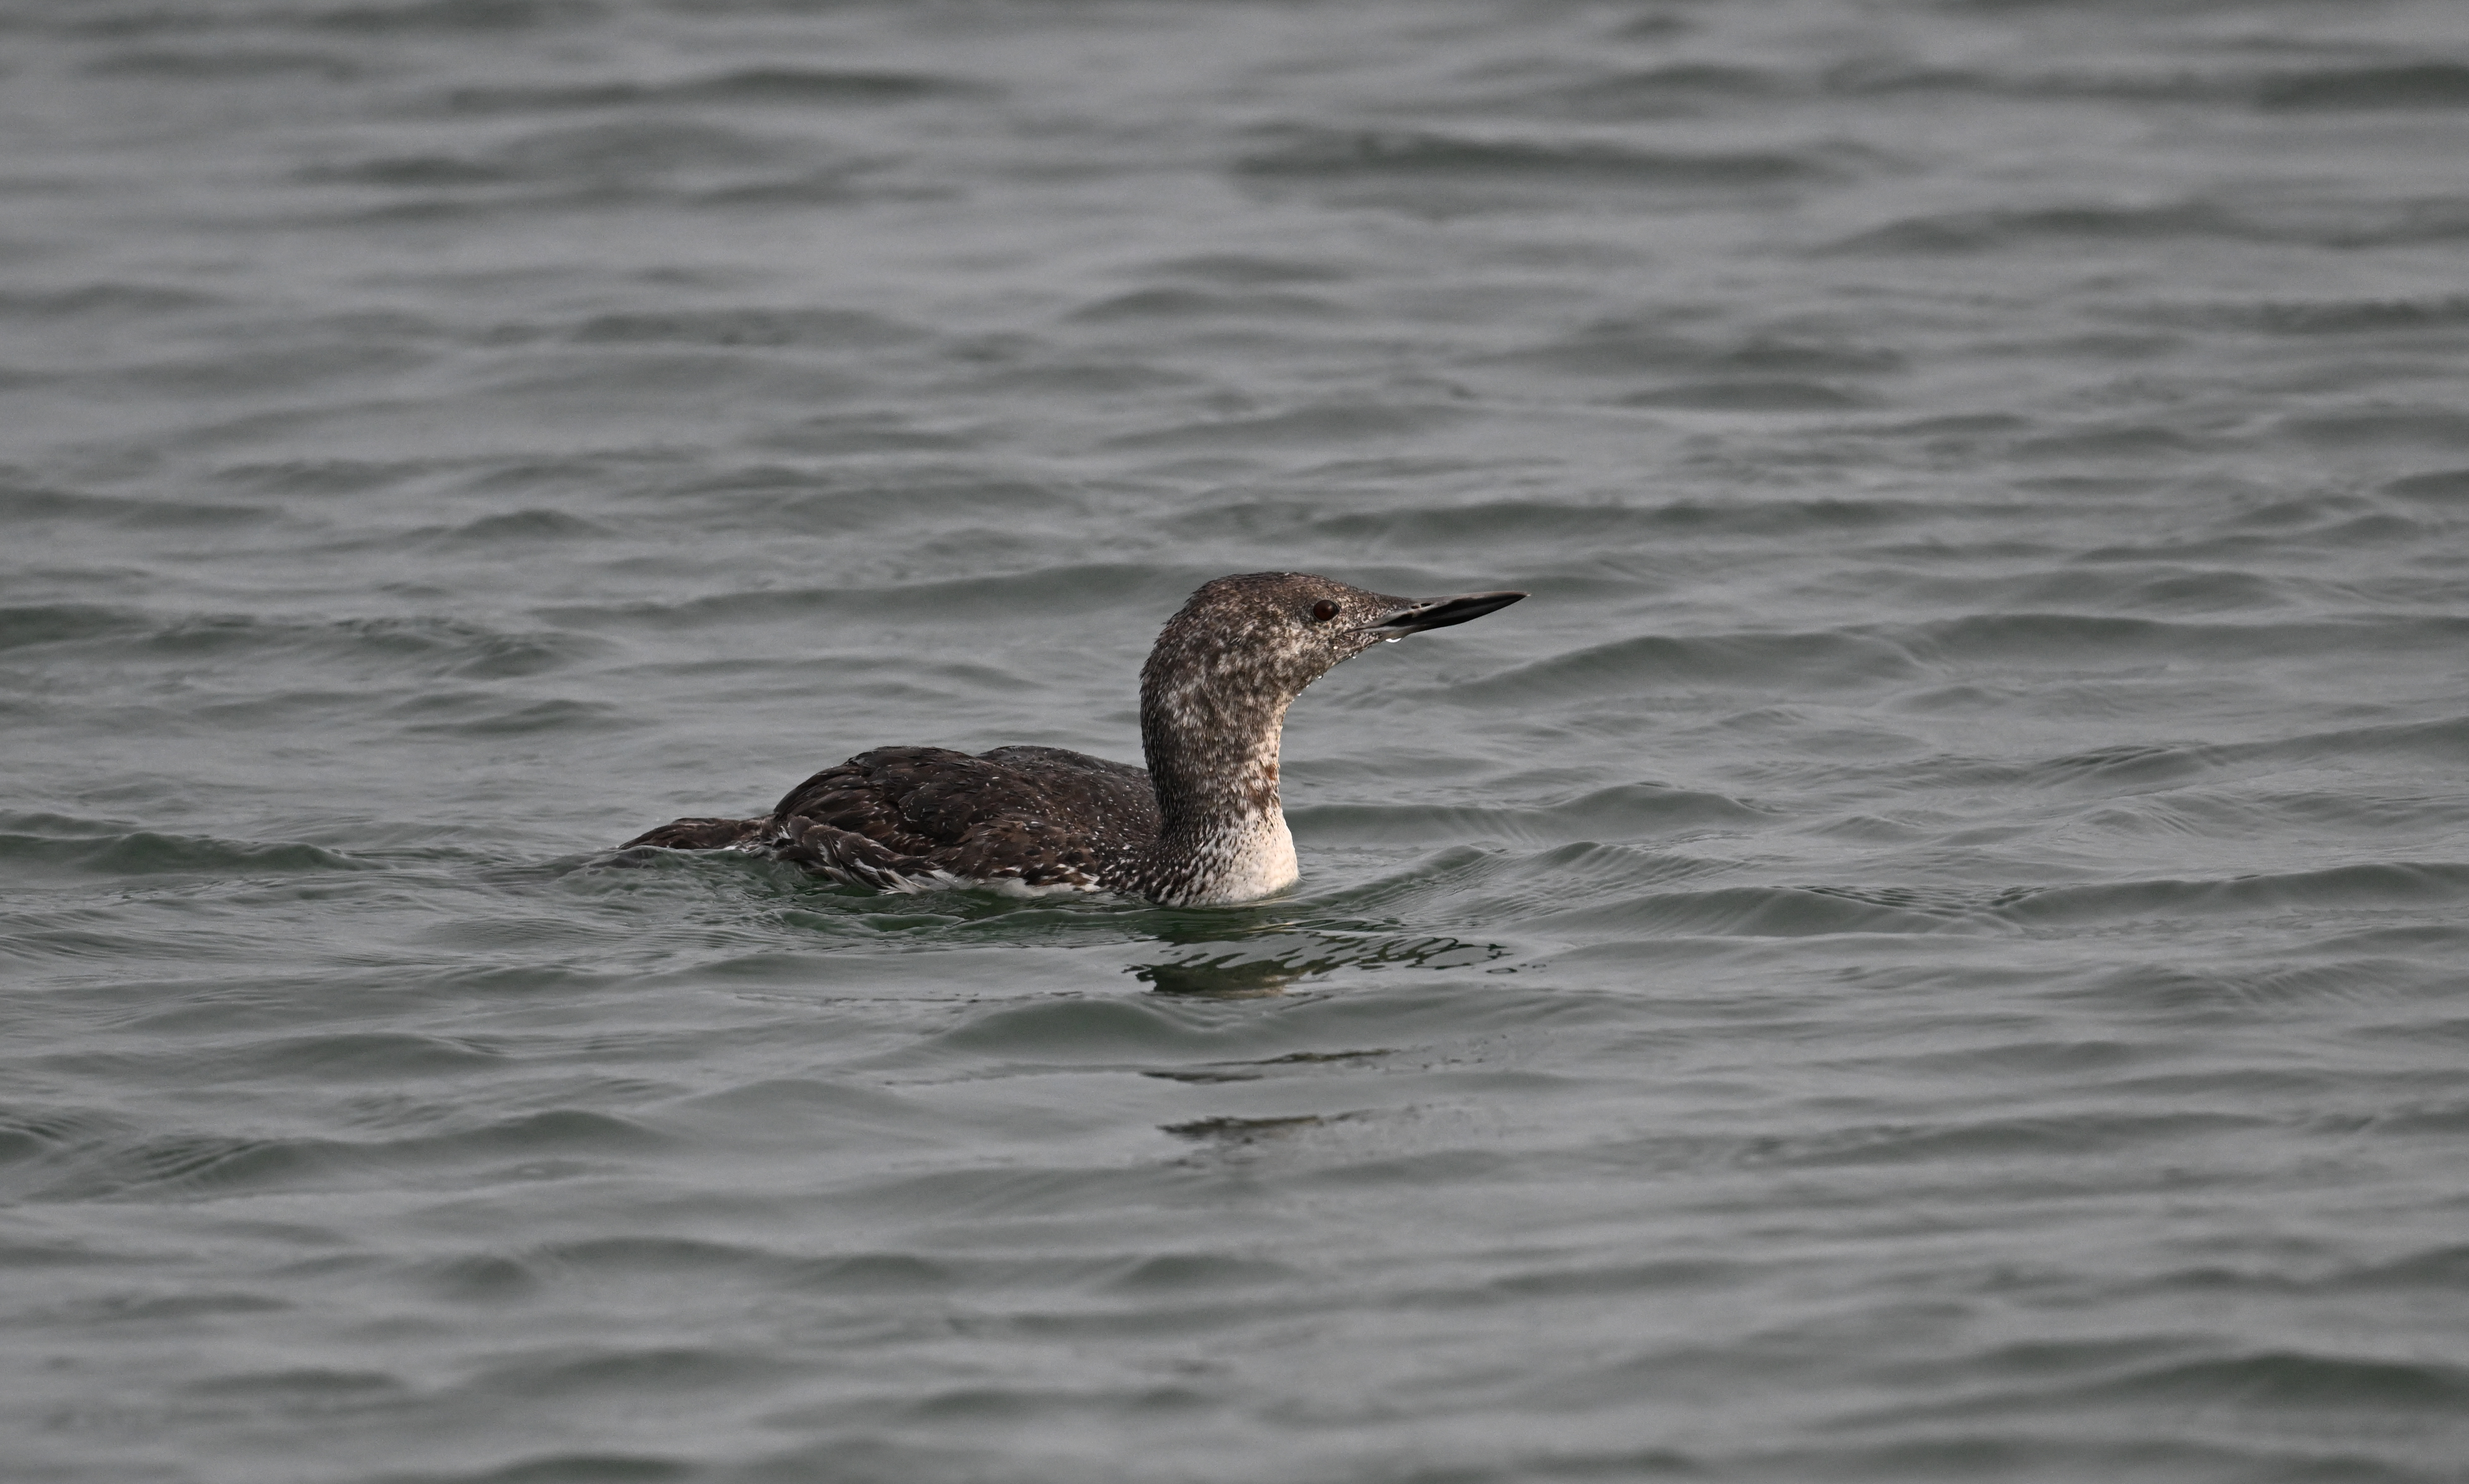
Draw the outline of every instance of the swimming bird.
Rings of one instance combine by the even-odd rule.
[[[901,893],[974,885],[1017,893],[1110,892],[1176,906],[1231,904],[1268,895],[1296,882],[1300,870],[1280,798],[1280,745],[1286,709],[1306,686],[1338,663],[1377,644],[1492,614],[1529,594],[1505,590],[1419,600],[1383,595],[1317,575],[1270,571],[1222,577],[1202,585],[1165,624],[1142,671],[1140,719],[1146,770],[1058,748],[1009,745],[974,755],[946,748],[891,746],[862,753],[799,783],[764,818],[686,818],[641,834],[619,848],[733,849],[792,862],[844,883]]]

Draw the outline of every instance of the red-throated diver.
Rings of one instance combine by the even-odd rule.
[[[1528,595],[1499,591],[1419,601],[1391,597],[1309,574],[1275,572],[1225,576],[1201,586],[1164,628],[1142,672],[1140,723],[1147,771],[1066,750],[1014,745],[975,755],[934,747],[885,747],[862,754],[801,782],[764,819],[679,819],[621,846],[744,850],[796,863],[845,883],[899,892],[981,885],[1023,892],[1110,891],[1180,906],[1245,902],[1292,885],[1299,871],[1279,792],[1280,741],[1286,708],[1314,679],[1375,643],[1484,616]]]

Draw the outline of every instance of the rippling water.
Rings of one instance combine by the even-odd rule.
[[[0,8],[0,1427],[12,1479],[223,1481],[1961,1479],[2458,1480],[2469,1450],[2469,12],[2452,2],[802,4],[787,0],[18,0]],[[1155,626],[1204,578],[1274,567],[1399,591],[1533,589],[1517,609],[1350,662],[1297,707],[1285,775],[1304,883],[1242,910],[852,893],[745,858],[612,859],[607,846],[673,814],[760,809],[804,773],[874,743],[1048,744],[1136,756],[1133,678]]]

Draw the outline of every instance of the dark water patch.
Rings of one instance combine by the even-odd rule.
[[[514,139],[480,155],[428,153],[386,156],[309,168],[298,175],[303,182],[412,189],[536,185],[574,192],[608,192],[658,185],[681,174],[742,170],[774,161],[779,147],[743,131],[702,123],[629,121],[540,131]],[[528,208],[556,202],[534,194],[505,204]],[[435,209],[451,209],[456,202],[450,198],[433,203]]]
[[[427,461],[385,462],[331,458],[308,458],[235,464],[216,469],[214,482],[271,495],[349,496],[401,485],[433,475],[436,466]]]
[[[1691,152],[1649,151],[1581,141],[1488,140],[1434,132],[1292,129],[1271,147],[1244,156],[1234,167],[1238,176],[1264,181],[1342,181],[1366,178],[1509,179],[1513,181],[1658,188],[1766,187],[1826,179],[1837,174],[1835,166],[1812,156],[1784,151]]]
[[[1165,260],[1150,266],[1146,271],[1154,275],[1241,287],[1341,282],[1354,276],[1349,269],[1328,263],[1294,258],[1244,253],[1209,253]]]
[[[2181,1416],[2190,1411],[2407,1414],[2444,1415],[2469,1394],[2469,1370],[2437,1362],[2389,1360],[2304,1351],[2275,1350],[2230,1356],[2172,1360],[2088,1381],[1997,1389],[1944,1403],[1918,1404],[1858,1419],[1865,1424],[1974,1417],[2010,1413],[2042,1417],[2085,1410],[2163,1413]]]
[[[1890,631],[1900,652],[1930,665],[2111,664],[2133,659],[2274,661],[2302,656],[2449,649],[2469,640],[2469,619],[2438,615],[2241,623],[2220,623],[2038,613],[1982,614]]]
[[[213,1058],[224,1075],[238,1078],[269,1078],[358,1081],[369,1078],[418,1078],[481,1074],[501,1070],[508,1064],[505,1055],[446,1036],[392,1032],[343,1032],[266,1039],[217,1054]]]
[[[652,724],[613,703],[553,699],[508,706],[496,698],[454,697],[427,697],[403,708],[426,713],[444,708],[481,712],[451,721],[427,721],[405,727],[408,733],[478,737],[513,736],[563,731],[594,736]]]
[[[1978,934],[2007,931],[1984,911],[1984,902],[1957,893],[1934,893],[1912,890],[1859,890],[1827,887],[1742,886],[1694,892],[1649,893],[1630,899],[1556,910],[1538,903],[1530,921],[1562,930],[1614,931],[1653,936],[1783,939],[1841,935]]]
[[[83,838],[0,832],[0,869],[77,871],[112,876],[146,875],[241,876],[360,871],[381,869],[370,863],[308,844],[236,841],[142,831]]]
[[[90,61],[82,68],[89,76],[121,77],[170,82],[257,82],[287,78],[305,78],[334,82],[358,81],[366,71],[358,61],[337,53],[288,50],[241,49],[194,50],[152,48],[114,53]]]
[[[376,35],[428,32],[452,33],[523,31],[599,19],[604,12],[593,0],[413,0],[407,4],[346,6],[309,12],[299,18],[307,24],[336,30]]]
[[[1799,412],[1843,410],[1877,406],[1878,400],[1856,391],[1812,382],[1786,380],[1679,383],[1619,397],[1620,406],[1653,408],[1749,412]]]
[[[758,441],[763,449],[796,454],[828,457],[856,457],[872,454],[958,453],[983,446],[985,441],[974,432],[953,428],[930,428],[909,412],[870,410],[850,414],[827,414],[804,418],[793,426],[767,432]]]
[[[1645,636],[1606,642],[1450,686],[1445,695],[1474,705],[1584,697],[1629,687],[1653,686],[1830,689],[1917,678],[1924,673],[1922,663],[1905,645],[1883,637],[1838,632],[1768,634],[1747,633],[1681,637]]]
[[[571,339],[582,344],[685,344],[718,346],[814,346],[867,349],[920,340],[929,333],[875,313],[858,311],[787,307],[739,308],[603,314],[588,320],[571,332]]]
[[[1765,823],[1776,818],[1769,812],[1719,794],[1636,782],[1597,790],[1560,804],[1536,808],[1344,804],[1306,806],[1287,811],[1299,839],[1315,844],[1417,844],[1497,840],[1523,846],[1632,839],[1658,834]]]
[[[45,1201],[187,1199],[280,1189],[387,1186],[415,1171],[471,1171],[475,1165],[511,1159],[525,1161],[534,1169],[558,1162],[665,1151],[673,1141],[634,1121],[584,1109],[555,1109],[498,1118],[478,1127],[384,1140],[358,1141],[313,1137],[253,1137],[198,1132],[99,1141],[62,1151],[44,1161],[46,1178],[32,1197]]]
[[[1168,1293],[1290,1283],[1303,1276],[1297,1268],[1283,1263],[1217,1252],[1163,1252],[1127,1260],[1100,1285],[1102,1289],[1129,1294]]]
[[[491,1366],[464,1382],[465,1387],[484,1393],[505,1390],[542,1400],[575,1394],[604,1396],[613,1392],[643,1391],[664,1394],[720,1387],[741,1388],[790,1382],[802,1368],[778,1356],[678,1345],[666,1345],[632,1350],[550,1353]]]
[[[113,638],[139,631],[150,624],[149,616],[133,610],[90,604],[58,603],[0,607],[0,651]]]
[[[2469,468],[2412,475],[2389,480],[2378,488],[2378,493],[2392,498],[2430,504],[2448,505],[2457,502],[2469,502]]]
[[[2442,1245],[2385,1261],[2355,1266],[2321,1282],[2327,1287],[2373,1289],[2391,1287],[2408,1289],[2425,1287],[2451,1293],[2469,1291],[2469,1245]]]
[[[2178,239],[2257,239],[2265,235],[2255,223],[2216,204],[2197,201],[2153,206],[2065,205],[2028,210],[2006,209],[1907,218],[1837,240],[1828,250],[1840,253],[1899,255],[1965,254],[2044,246],[2070,251],[2080,250],[2086,243],[2141,243]]]
[[[2199,452],[2206,447],[2203,439],[2187,431],[2155,424],[2124,423],[2091,426],[2019,440],[2009,446],[2012,453],[2020,458],[2063,460],[2094,459],[2151,460]]]
[[[1742,1147],[1737,1157],[1743,1163],[1805,1168],[2113,1156],[2128,1150],[2181,1144],[2217,1134],[2241,1132],[2264,1125],[2263,1119],[2213,1113],[2126,1114],[2087,1112],[2065,1116],[1995,1119],[1951,1125],[1883,1125],[1848,1128],[1803,1136],[1753,1139]]]
[[[835,206],[872,200],[926,200],[951,194],[942,188],[911,184],[877,184],[870,179],[879,163],[869,161],[758,178],[689,193],[686,198],[691,205],[729,208],[794,210],[815,206]]]
[[[2469,865],[2434,862],[2360,864],[2302,871],[2264,872],[2212,880],[2151,879],[2121,883],[2018,889],[1993,905],[1996,916],[2021,925],[2073,926],[2154,916],[2242,916],[2283,912],[2338,913],[2451,906],[2469,898]]]
[[[1421,501],[1331,514],[1325,499],[1262,499],[1218,500],[1172,519],[1172,530],[1277,539],[1296,534],[1373,545],[1463,547],[1465,543],[1611,545],[1699,535],[1783,536],[1882,527],[1913,521],[2000,514],[2002,506],[1947,507],[1909,501],[1832,498],[1794,499],[1678,500],[1652,504],[1567,501],[1529,498],[1451,504]]]
[[[62,1150],[112,1138],[127,1136],[130,1129],[123,1120],[101,1110],[58,1107],[0,1106],[0,1166],[49,1158]]]
[[[709,1474],[701,1465],[659,1454],[578,1450],[538,1454],[494,1468],[450,1472],[391,1472],[383,1476],[385,1484],[675,1484]]]
[[[223,300],[198,290],[163,285],[104,281],[59,290],[0,291],[0,316],[38,319],[141,319],[221,306]]]
[[[2283,336],[2386,335],[2419,330],[2448,330],[2469,322],[2469,296],[2455,295],[2435,298],[2269,303],[2188,308],[2156,307],[2137,312],[2141,316],[2204,325],[2214,325]]]
[[[1326,299],[1295,293],[1259,290],[1236,292],[1202,290],[1183,288],[1155,288],[1119,295],[1074,310],[1070,317],[1080,322],[1100,323],[1121,320],[1143,321],[1160,319],[1335,318],[1347,313],[1340,305]]]
[[[1348,1113],[1290,1115],[1256,1117],[1216,1116],[1160,1127],[1161,1131],[1188,1140],[1237,1145],[1243,1145],[1290,1136],[1339,1122],[1368,1117],[1364,1112]]]
[[[949,1289],[963,1281],[965,1274],[947,1264],[906,1253],[860,1252],[827,1256],[805,1256],[761,1246],[675,1236],[624,1236],[583,1239],[540,1246],[512,1257],[460,1260],[491,1266],[507,1264],[523,1275],[522,1285],[578,1280],[672,1281],[697,1277],[740,1279],[757,1285],[824,1293],[902,1295]]]
[[[608,526],[560,511],[535,508],[484,517],[445,531],[431,540],[438,546],[494,548],[595,538],[612,534]]]
[[[1214,1043],[1208,1029],[1165,1002],[1106,999],[1068,999],[987,1009],[931,1038],[932,1046],[949,1051],[1046,1060],[1058,1057],[1071,1062],[1118,1060],[1126,1055],[1150,1056],[1165,1052],[1205,1051]]]
[[[965,521],[1003,525],[1032,522],[1066,522],[1089,514],[1087,496],[1070,485],[1038,482],[990,471],[911,466],[890,475],[867,469],[757,464],[712,472],[695,480],[660,484],[645,494],[662,506],[688,497],[698,505],[698,522],[706,528],[736,521],[766,531],[795,529],[835,534],[904,524],[946,531]]]
[[[566,630],[510,632],[465,620],[426,617],[378,617],[320,621],[274,619],[234,614],[196,616],[161,626],[127,647],[134,653],[190,661],[215,657],[288,657],[294,661],[339,661],[385,673],[476,680],[531,677],[563,668],[602,652],[602,640]]]
[[[630,108],[650,104],[710,104],[765,106],[830,106],[885,104],[981,95],[991,90],[982,82],[925,73],[771,65],[659,83],[614,81],[560,85],[460,87],[446,95],[446,106],[458,113],[498,113]]]
[[[1404,967],[1436,970],[1480,967],[1507,957],[1509,950],[1497,944],[1468,941],[1448,936],[1360,936],[1312,932],[1262,932],[1232,941],[1177,936],[1169,939],[1182,951],[1132,966],[1127,972],[1159,993],[1197,999],[1242,999],[1285,994],[1311,986],[1313,981],[1343,971],[1373,971]],[[1178,1074],[1151,1072],[1142,1074],[1173,1078]]]
[[[884,587],[835,587],[723,593],[677,604],[640,603],[618,607],[559,608],[542,613],[562,622],[646,625],[663,629],[712,624],[797,621],[841,614],[855,616],[894,614],[906,620],[971,623],[1032,612],[1050,617],[1119,610],[1130,603],[1179,602],[1198,581],[1145,566],[1089,565],[1042,568],[1031,572]]]
[[[1623,72],[1559,86],[1531,96],[1530,103],[1548,110],[1587,118],[1611,119],[1663,118],[1704,111],[1711,105],[1775,97],[1794,90],[1792,80],[1770,70],[1713,62],[1676,62]]]
[[[51,1310],[41,1317],[59,1327],[91,1323],[179,1327],[184,1321],[281,1312],[295,1307],[288,1301],[258,1293],[224,1291],[165,1293],[127,1291],[77,1300]]]
[[[1120,435],[1105,441],[1109,448],[1287,451],[1294,446],[1409,437],[1466,420],[1477,413],[1464,406],[1348,401],[1323,403],[1261,416],[1216,419],[1151,431]]]
[[[191,1134],[169,1136],[63,1152],[46,1181],[29,1194],[37,1201],[83,1201],[103,1199],[204,1196],[281,1187],[312,1179],[335,1168],[327,1141]]]
[[[401,1378],[382,1371],[352,1371],[319,1368],[297,1368],[205,1378],[186,1383],[179,1388],[186,1395],[212,1398],[243,1398],[284,1403],[323,1403],[364,1401],[403,1394],[410,1388]]]
[[[2450,449],[2469,448],[2469,414],[2448,407],[2388,407],[2346,412],[2292,415],[2280,421],[2279,431],[2303,444],[2332,450],[2383,449],[2394,446],[2422,445]]]
[[[376,158],[342,165],[321,166],[303,170],[298,176],[303,183],[358,185],[408,189],[504,184],[519,177],[513,170],[502,166],[448,155],[425,154]]]
[[[735,167],[771,161],[776,147],[744,131],[712,125],[645,121],[547,130],[519,137],[500,149],[491,158],[531,178],[553,180],[578,175],[635,178],[685,170]]]
[[[1279,1071],[1300,1068],[1378,1061],[1396,1055],[1394,1051],[1384,1050],[1320,1052],[1296,1052],[1275,1056],[1232,1061],[1172,1070],[1146,1070],[1141,1075],[1161,1079],[1199,1084],[1261,1080]]]
[[[1493,1303],[1505,1298],[1513,1301],[1610,1298],[1621,1294],[1665,1290],[1706,1291],[1736,1284],[1750,1276],[1747,1264],[1717,1258],[1672,1258],[1532,1269],[1492,1278],[1475,1291],[1448,1290],[1418,1297],[1417,1303]]]
[[[1641,373],[1686,373],[1725,378],[1853,376],[1890,373],[1904,369],[1907,362],[1899,352],[1881,346],[1765,334],[1732,339],[1694,336],[1656,320],[1606,319],[1590,324],[1571,335],[1500,358],[1509,362],[1583,375],[1632,376]]]
[[[2455,62],[2426,61],[2402,64],[2346,69],[2324,69],[2285,74],[2264,80],[2254,90],[2255,105],[2266,110],[2290,111],[2469,107],[2469,66]]]

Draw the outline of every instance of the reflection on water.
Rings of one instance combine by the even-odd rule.
[[[1507,957],[1510,950],[1500,944],[1477,943],[1443,936],[1382,937],[1300,929],[1286,924],[1269,925],[1234,937],[1201,921],[1159,934],[1161,942],[1189,950],[1176,957],[1131,966],[1125,971],[1159,993],[1227,998],[1253,998],[1280,995],[1310,980],[1341,970],[1401,967],[1449,969],[1478,966]]]

